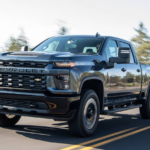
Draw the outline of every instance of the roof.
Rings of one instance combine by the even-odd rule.
[[[89,37],[102,38],[113,38],[117,40],[121,40],[122,41],[130,43],[129,42],[129,41],[116,37],[110,36],[102,36],[96,37],[96,35],[62,35],[58,36],[54,36],[57,37],[69,37],[67,38],[72,37]]]
[[[97,37],[94,35],[61,35],[59,36],[54,36],[57,37]],[[102,37],[104,36],[100,36],[98,37]]]

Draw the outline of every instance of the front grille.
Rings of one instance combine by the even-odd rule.
[[[19,88],[29,89],[36,90],[45,90],[46,88],[46,76],[42,75],[32,75],[16,74],[8,74],[4,73],[2,74],[1,72],[0,77],[0,87]]]
[[[8,66],[19,67],[23,67],[38,68],[45,68],[48,64],[49,63],[41,62],[28,62],[24,61],[26,62],[16,61],[0,61],[0,66]]]

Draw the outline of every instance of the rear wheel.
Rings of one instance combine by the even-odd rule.
[[[0,126],[13,126],[20,120],[21,116],[18,116],[6,114],[0,114]]]
[[[145,103],[141,105],[143,106],[141,107],[140,108],[140,113],[142,117],[142,118],[146,119],[150,119],[150,90],[148,96],[148,97]]]
[[[80,106],[75,117],[72,121],[69,122],[69,127],[72,133],[77,136],[81,136],[84,137],[92,135],[95,131],[97,127],[99,118],[100,108],[99,100],[96,93],[92,90],[87,90],[82,93]]]

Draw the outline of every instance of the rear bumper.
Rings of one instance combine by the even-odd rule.
[[[51,118],[55,120],[64,120],[68,121],[72,119],[73,118],[78,107],[79,106],[80,96],[49,96],[45,94],[39,93],[30,93],[20,92],[4,91],[0,91],[0,113],[3,114],[12,114],[24,116],[28,116],[46,118]]]

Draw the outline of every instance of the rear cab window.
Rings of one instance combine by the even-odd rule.
[[[132,50],[129,44],[121,41],[119,41],[120,47],[125,47],[130,48],[131,52],[130,53],[130,63],[135,63]]]

